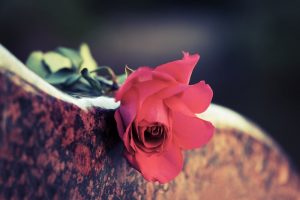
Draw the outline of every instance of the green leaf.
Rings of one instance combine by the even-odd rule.
[[[93,78],[99,81],[99,82],[104,84],[108,86],[112,86],[113,85],[113,81],[107,79],[101,76],[96,76]]]
[[[98,78],[99,82],[108,86],[113,90],[117,90],[119,88],[118,84],[119,85],[117,81],[117,77],[113,70],[110,67],[106,66],[98,66],[98,68],[97,69],[90,72],[91,73],[96,73],[95,79],[96,78]],[[111,80],[106,79],[105,76],[101,76],[97,73],[101,71],[106,71],[111,78]]]
[[[44,67],[42,60],[43,62],[43,53],[40,51],[35,51],[31,53],[26,62],[26,66],[37,74],[43,78],[45,78],[48,74],[49,73],[45,65]]]
[[[122,85],[125,81],[127,77],[127,74],[121,74],[123,75],[118,75],[117,78],[117,83],[120,85]]]
[[[93,71],[93,70],[97,69],[97,64],[92,55],[91,54],[89,46],[85,43],[83,43],[82,45],[81,43],[80,50],[80,54],[83,60],[83,62],[82,62],[80,70],[84,69],[85,68],[89,70],[89,71]]]
[[[84,68],[81,72],[83,78],[84,78],[89,82],[93,89],[97,91],[100,96],[102,93],[102,89],[101,84],[90,75],[87,68]]]
[[[59,54],[51,51],[52,52],[46,52],[48,53],[44,54],[44,61],[45,63],[49,68],[52,73],[54,73],[60,70],[60,69],[67,68],[71,69],[72,68],[72,64],[70,60],[71,59],[66,58],[66,57]]]
[[[71,75],[66,81],[65,83],[64,81],[64,85],[69,86],[74,84],[81,78],[81,74],[75,74],[75,73]]]
[[[87,86],[90,86],[90,84],[85,78],[81,76],[81,78],[79,80],[80,83]]]
[[[104,94],[111,95],[113,90],[117,90],[119,87],[118,82],[123,83],[126,77],[124,75],[117,77],[112,69],[106,66],[98,66],[91,54],[90,49],[87,44],[82,44],[78,51],[70,48],[62,47],[58,47],[55,51],[51,51],[44,53],[40,51],[33,52],[29,57],[27,61],[28,68],[29,68],[38,74],[51,84],[74,96],[80,97],[85,95],[92,96],[98,96]]]
[[[74,75],[74,72],[71,70],[67,68],[64,68],[54,73],[49,75],[49,76],[44,79],[51,84],[55,85],[62,84],[64,83]]]
[[[64,47],[60,47],[55,50],[64,56],[68,58],[69,58],[73,65],[74,67],[75,65],[76,69],[79,69],[82,62],[83,61],[80,54],[76,51],[72,49]]]
[[[72,84],[72,91],[77,92],[83,92],[87,94],[91,93],[92,89],[91,87],[80,83],[79,81],[77,84],[76,82],[73,86]]]

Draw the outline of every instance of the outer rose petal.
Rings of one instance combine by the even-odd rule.
[[[201,119],[195,116],[193,117],[187,116],[182,114],[178,112],[173,112],[172,116],[173,118],[173,130],[174,134],[173,136],[176,140],[179,146],[184,149],[189,149],[198,148],[205,144],[209,141],[213,134],[214,130],[214,126],[209,122]]]
[[[126,127],[124,127],[123,121],[121,116],[119,110],[116,110],[114,116],[115,120],[116,120],[118,132],[120,137],[123,138],[120,136],[123,136]]]
[[[120,115],[122,116],[123,123],[125,127],[126,127],[131,124],[135,117],[139,106],[139,99],[137,93],[137,91],[133,88],[128,92],[126,93],[122,99],[121,104],[119,108]]]
[[[141,67],[135,71],[127,78],[125,82],[122,86],[116,93],[115,97],[116,101],[120,101],[123,97],[124,94],[133,86],[135,82],[142,81],[140,82],[152,79],[151,77],[151,73],[153,69],[146,67]]]
[[[185,89],[180,99],[181,99],[182,102],[186,104],[186,105],[192,112],[196,113],[200,113],[205,111],[210,104],[211,101],[213,96],[213,92],[209,85],[204,82],[205,81],[200,81],[199,83],[192,85],[188,86],[187,89]]]
[[[133,88],[123,96],[120,107],[119,108],[116,112],[115,114],[115,118],[117,125],[120,138],[122,139],[127,150],[131,152],[132,150],[130,146],[130,144],[132,141],[131,135],[130,133],[131,129],[131,125],[135,119],[139,104],[138,103],[137,91]]]
[[[162,90],[170,85],[171,85],[171,83],[162,81],[160,80],[150,80],[148,81],[142,82],[135,85],[134,87],[138,90],[139,98],[140,99],[139,102],[141,104],[143,103],[145,99]]]
[[[183,52],[184,55],[182,60],[178,60],[161,65],[155,68],[154,71],[157,71],[166,73],[173,77],[179,82],[186,84],[188,84],[189,83],[192,72],[200,57],[198,54],[190,55],[188,54],[190,53]]]
[[[161,183],[165,183],[173,179],[179,174],[183,167],[183,159],[182,154],[178,146],[174,142],[168,146],[168,148],[161,154],[154,154],[150,156],[142,153],[137,153],[134,155],[125,152],[125,155],[130,163],[139,171],[140,171],[145,178],[149,181],[158,181]]]

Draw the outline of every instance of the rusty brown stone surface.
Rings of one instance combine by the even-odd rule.
[[[275,146],[268,145],[233,127],[221,128],[216,127],[216,132],[211,142],[203,148],[185,152],[185,162],[184,169],[175,180],[167,184],[162,185],[145,181],[141,175],[126,162],[122,155],[123,146],[117,134],[112,110],[94,109],[86,112],[75,106],[54,98],[40,91],[17,76],[4,70],[0,70],[0,199],[169,199],[236,200],[250,199],[265,200],[295,200],[300,199],[300,186],[299,177],[284,154]]]

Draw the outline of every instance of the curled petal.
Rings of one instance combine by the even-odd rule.
[[[184,55],[182,60],[178,60],[161,65],[157,67],[156,68],[154,71],[162,72],[166,73],[175,78],[178,82],[182,83],[187,84],[189,83],[192,72],[200,57],[198,54],[190,55],[188,54],[190,53],[183,52]]]
[[[138,138],[134,138],[137,136],[137,127],[135,123],[132,123],[129,129],[128,130],[128,135],[127,137],[128,141],[126,145],[125,146],[129,152],[134,152],[138,151],[138,146],[135,140]],[[129,147],[128,148],[128,143],[131,146]]]
[[[193,117],[195,116],[195,112],[194,114],[187,105],[182,102],[179,96],[180,95],[176,95],[165,99],[164,102],[167,107],[173,112],[170,113],[177,112],[178,112],[187,116]]]
[[[143,82],[142,82],[138,84],[137,83],[134,87],[137,89],[139,97],[139,103],[142,104],[145,100],[147,98],[169,86],[169,84],[170,83],[159,80],[151,80]]]
[[[128,152],[133,153],[136,151],[136,147],[135,143],[133,139],[132,132],[132,127],[131,125],[126,128],[125,132],[120,132],[118,128],[118,130],[120,138],[123,140],[124,145]],[[117,125],[118,127],[118,123],[117,121]]]
[[[132,124],[136,116],[137,111],[139,106],[138,101],[137,93],[135,89],[132,89],[132,90],[124,95],[121,104],[120,108],[116,111],[115,116],[116,121],[120,138],[122,139],[128,151],[132,151],[130,147],[130,144],[132,144],[132,136],[131,134]],[[126,129],[125,130],[121,127],[126,127]]]
[[[209,106],[213,96],[213,92],[209,85],[204,82],[205,81],[200,81],[199,83],[192,85],[188,86],[183,92],[181,97],[180,98],[182,102],[186,104],[186,105],[192,112],[197,113],[201,113],[205,111],[208,107]]]
[[[187,116],[182,114],[178,112],[172,112],[173,120],[173,127],[174,137],[180,147],[184,149],[191,149],[198,148],[205,144],[209,141],[213,134],[214,130],[214,126],[209,122],[201,119],[195,116]]]
[[[144,177],[149,181],[158,181],[161,183],[165,183],[171,180],[177,176],[183,167],[183,159],[182,154],[178,146],[174,142],[168,146],[168,148],[161,154],[152,154],[151,156],[141,153],[137,153],[133,155],[125,151],[125,155],[128,160],[137,170],[141,172]]]
[[[179,84],[173,84],[175,85],[170,85],[170,86],[163,89],[159,91],[156,95],[157,96],[161,99],[164,99],[162,100],[169,98],[173,96],[176,96],[182,93],[188,86],[189,85]]]

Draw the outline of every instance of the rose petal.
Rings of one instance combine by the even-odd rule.
[[[172,111],[174,111],[170,113],[177,112],[188,116],[193,117],[195,116],[195,112],[194,114],[187,105],[183,103],[179,95],[177,95],[164,99],[164,101],[165,105]]]
[[[179,146],[184,149],[189,149],[198,148],[205,144],[209,141],[213,134],[214,130],[214,126],[209,122],[201,119],[197,117],[192,117],[184,115],[178,112],[172,112],[173,122],[173,128],[174,136]]]
[[[141,106],[141,108],[137,116],[137,120],[138,122],[144,120],[146,120],[149,124],[152,123],[160,123],[166,126],[167,127],[169,127],[169,125],[168,110],[161,99],[158,99],[155,95],[146,99],[144,102]]]
[[[192,85],[188,86],[183,92],[182,96],[180,98],[183,103],[185,103],[188,108],[190,108],[191,111],[195,113],[201,113],[205,111],[208,107],[209,106],[213,96],[213,92],[209,85],[204,82],[205,81],[200,81],[199,83]]]
[[[137,128],[136,124],[132,124],[128,130],[128,137],[125,139],[128,139],[128,141],[126,141],[126,145],[125,146],[129,152],[135,152],[139,149],[138,148],[134,139],[133,132],[133,128],[136,129],[137,129]],[[130,146],[130,147],[127,146],[131,145]]]
[[[190,53],[183,52],[184,55],[182,60],[178,60],[161,65],[157,67],[156,67],[154,71],[157,71],[166,73],[173,77],[179,82],[186,84],[188,84],[190,80],[191,75],[194,68],[200,57],[198,54],[190,55],[188,54]]]
[[[139,171],[140,171],[147,181],[158,181],[161,183],[165,183],[173,179],[179,174],[183,167],[183,159],[182,154],[178,146],[174,142],[161,154],[153,154],[150,156],[146,154],[141,153],[137,153],[133,155],[125,151],[125,155],[130,163]]]

